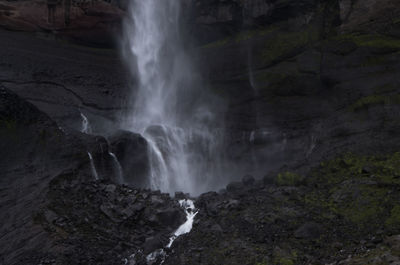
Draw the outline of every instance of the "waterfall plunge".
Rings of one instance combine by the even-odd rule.
[[[130,17],[126,20],[124,28],[125,45],[125,57],[137,82],[137,89],[133,94],[134,108],[128,117],[124,127],[129,130],[141,133],[147,139],[149,146],[150,172],[149,182],[152,189],[159,189],[165,192],[183,191],[198,194],[205,191],[217,188],[221,184],[221,165],[222,125],[217,113],[221,113],[221,102],[208,92],[190,61],[180,34],[181,30],[180,23],[182,5],[185,1],[177,0],[132,0],[129,10]]]

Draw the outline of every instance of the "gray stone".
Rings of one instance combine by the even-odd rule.
[[[299,228],[295,231],[294,235],[296,238],[307,239],[315,239],[319,238],[322,232],[322,227],[321,225],[314,222],[308,222],[310,223],[306,223]]]

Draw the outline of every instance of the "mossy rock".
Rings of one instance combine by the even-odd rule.
[[[17,122],[16,120],[8,119],[0,119],[0,132],[6,133],[10,134],[11,132],[12,134],[17,132],[18,127],[17,126]]]
[[[348,108],[349,111],[353,112],[361,109],[366,108],[377,105],[396,105],[400,104],[400,94],[395,94],[397,95],[372,95],[361,98],[351,105]]]
[[[241,42],[250,40],[250,39],[262,37],[274,32],[274,31],[278,29],[277,27],[273,26],[266,26],[268,27],[263,27],[258,29],[250,30],[245,30],[240,32],[235,35],[228,37],[203,45],[202,48],[206,49],[215,48],[219,48],[232,44],[240,43]]]
[[[283,172],[285,173],[281,173],[276,176],[275,181],[276,185],[283,186],[298,186],[304,184],[305,178],[302,176],[292,172]]]
[[[400,232],[400,197],[397,191],[400,186],[400,153],[396,153],[388,156],[360,156],[352,154],[347,154],[332,160],[322,163],[320,167],[312,172],[307,184],[314,187],[313,191],[307,194],[304,199],[305,204],[312,209],[319,209],[321,218],[330,217],[342,219],[348,223],[349,233],[358,234],[363,234],[380,229],[384,229],[396,232]]]
[[[385,220],[385,223],[386,227],[390,230],[396,230],[400,229],[400,204],[396,205],[391,209],[391,211],[389,218]]]
[[[345,35],[340,35],[334,38],[337,40],[350,41],[354,43],[358,46],[361,47],[382,48],[398,50],[400,49],[400,39],[394,38],[388,36],[375,34],[366,34],[362,35],[358,34],[343,34]]]
[[[274,249],[273,257],[274,256],[273,260],[273,264],[276,265],[292,265],[296,264],[297,257],[298,255],[296,251],[294,250],[287,250],[281,249],[277,247],[277,248]]]
[[[301,31],[291,32],[280,32],[273,37],[267,40],[264,48],[261,55],[265,64],[273,63],[285,57],[290,57],[298,53],[299,50],[303,49],[310,44],[318,40],[319,38],[319,32],[314,26],[308,26]]]

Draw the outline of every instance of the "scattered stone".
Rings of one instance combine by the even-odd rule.
[[[242,190],[244,187],[242,182],[233,182],[229,184],[228,184],[226,188],[228,192],[236,192]]]
[[[115,192],[116,188],[116,185],[112,184],[107,185],[105,187],[105,191],[111,193]]]
[[[51,224],[55,221],[58,217],[56,213],[50,210],[46,210],[44,214],[46,221]]]
[[[295,231],[294,235],[296,238],[307,239],[318,239],[320,236],[322,232],[322,227],[321,225],[314,222],[308,222],[310,223],[306,223],[300,227]]]
[[[255,181],[254,177],[250,175],[247,175],[243,177],[242,181],[243,185],[248,186],[252,186],[255,182]]]

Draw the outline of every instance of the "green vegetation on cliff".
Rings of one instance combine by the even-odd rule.
[[[400,49],[400,39],[396,38],[393,38],[388,36],[375,34],[343,34],[345,35],[340,35],[335,38],[335,39],[340,40],[351,41],[357,45],[361,47],[385,48],[396,49]]]

